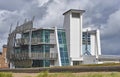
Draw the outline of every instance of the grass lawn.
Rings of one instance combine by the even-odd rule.
[[[120,63],[106,63],[102,64],[83,64],[79,66],[120,66]]]
[[[0,77],[120,77],[120,72],[88,72],[74,73],[53,73],[44,72],[40,73],[0,73]]]

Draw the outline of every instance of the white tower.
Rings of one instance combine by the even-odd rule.
[[[80,61],[82,59],[80,58],[82,54],[82,14],[86,11],[84,10],[79,10],[71,9],[69,10],[63,14],[64,16],[64,28],[66,32],[67,43],[67,47],[69,55],[71,60],[70,61],[72,66],[74,63],[75,61],[75,63]]]

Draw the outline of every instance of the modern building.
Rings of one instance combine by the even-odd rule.
[[[21,25],[16,27],[16,29],[12,31],[9,35],[8,40],[8,46],[7,57],[10,67],[11,68],[17,67],[15,68],[24,67],[42,67],[61,66],[77,65],[82,64],[97,64],[102,62],[102,57],[100,60],[99,57],[101,54],[100,35],[100,33],[98,29],[95,30],[90,28],[82,28],[82,17],[85,10],[79,10],[71,9],[64,13],[63,12],[64,17],[64,21],[63,28],[59,28],[55,27],[51,28],[33,28],[33,21],[28,21]]]
[[[98,55],[101,55],[100,39],[100,35],[99,30],[93,30],[89,28],[83,29],[82,26],[83,28],[82,24],[83,18],[82,20],[83,12],[84,14],[85,10],[78,10],[72,9],[70,10],[69,10],[63,14],[64,16],[64,24],[63,26],[65,30],[66,34],[67,42],[67,46],[70,59],[70,64],[73,65],[84,63],[86,64],[83,59],[84,59],[88,58],[83,56],[88,55],[89,55],[89,58],[87,59],[93,58],[91,59],[95,58],[94,59],[98,57]],[[96,62],[92,62],[96,60],[91,61],[93,60],[89,60],[86,62],[90,63],[94,63]],[[88,62],[89,61],[91,62]]]
[[[13,38],[15,39],[14,42],[10,43],[9,41],[8,45],[13,43],[14,47],[13,49],[10,49],[14,51],[12,52],[9,51],[10,56],[9,54],[10,67],[14,67],[12,66],[19,67],[41,67],[58,66],[65,66],[69,65],[69,59],[67,50],[66,39],[65,31],[62,29],[53,28],[45,29],[47,28],[43,29],[45,28],[41,28],[37,29],[31,29],[31,31],[27,31],[23,32],[20,34],[19,33],[15,34],[16,38],[14,38],[14,35]],[[13,34],[11,32],[11,35],[10,36]],[[12,38],[8,38],[10,39]],[[21,38],[18,38],[19,37]]]
[[[3,45],[3,49],[1,53],[0,51],[0,68],[8,68],[8,65],[6,57],[7,47],[7,45]]]

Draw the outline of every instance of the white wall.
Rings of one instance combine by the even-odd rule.
[[[101,49],[100,36],[100,32],[97,28],[96,38],[97,36],[96,40],[97,38],[97,45],[98,51],[98,55],[101,55]]]
[[[81,27],[80,22],[80,18],[75,18],[71,17],[71,18],[70,22],[71,20],[70,25],[70,49],[71,47],[70,52],[70,57],[75,58],[79,58],[80,56],[80,42],[81,44],[80,38],[81,40],[80,35],[81,28],[80,25]]]
[[[64,23],[63,25],[65,26],[63,26],[65,30],[66,34],[66,38],[68,51],[70,53],[68,53],[70,57],[71,63],[72,66],[72,61],[77,61],[79,60],[80,62],[82,57],[83,59],[82,52],[82,31],[83,33],[82,26],[82,13],[84,13],[80,11],[82,10],[70,10],[65,13],[64,14],[65,18],[64,16]],[[86,57],[84,56],[83,62],[84,60],[86,61],[85,64],[88,60],[88,64],[90,62],[90,63],[94,63],[94,61],[96,58],[96,56],[101,55],[100,39],[100,35],[99,30],[96,30],[96,33],[91,34],[90,39],[91,37],[91,52],[92,56]],[[92,31],[92,29],[88,29],[88,31]],[[72,13],[74,13],[74,16],[72,16]],[[77,14],[79,13],[80,15]],[[90,60],[89,59],[90,57]]]
[[[57,32],[57,28],[55,28],[55,35],[56,43],[56,47],[58,55],[58,57],[56,61],[55,62],[55,66],[63,66],[61,64],[61,60],[59,47],[58,36]]]
[[[95,56],[83,56],[83,64],[95,64],[99,62],[97,61]]]
[[[91,40],[90,38],[91,44],[91,54],[94,55],[96,54],[95,49],[95,35],[93,34],[91,34]]]
[[[92,55],[95,55],[97,58],[100,54],[101,56],[101,50],[100,37],[100,33],[98,29],[97,28],[96,33],[92,34],[91,35],[91,47]]]
[[[75,60],[73,61],[78,60],[80,61],[81,60],[82,50],[82,15],[81,11],[77,10],[78,11],[74,10],[72,11],[70,11],[64,14],[65,18],[64,16],[64,26],[63,26],[66,32],[67,45],[68,51],[70,53],[68,53],[70,57],[71,63],[72,66],[72,61]],[[74,16],[76,17],[72,16],[72,13],[76,14],[76,13],[78,14]]]

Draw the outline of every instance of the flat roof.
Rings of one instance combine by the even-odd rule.
[[[71,9],[67,11],[62,14],[64,15],[69,12],[73,12],[80,13],[84,13],[86,11],[84,10],[79,10],[75,9]]]
[[[97,57],[101,60],[102,59],[103,60],[107,60],[105,59],[109,60],[113,60],[118,59],[120,60],[120,55],[100,55]]]
[[[7,45],[3,45],[3,48],[7,48]]]
[[[45,27],[42,27],[38,28],[33,28],[32,31],[43,30],[51,30],[51,31],[55,30],[55,27],[43,28]],[[57,28],[57,30],[65,30],[62,28]],[[26,33],[30,31],[31,30],[26,30],[26,31],[22,33]]]

